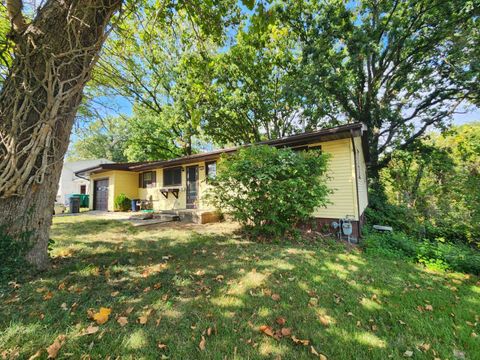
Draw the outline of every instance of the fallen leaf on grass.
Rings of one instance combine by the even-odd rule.
[[[291,334],[291,329],[289,328],[282,328],[281,331],[281,335],[285,337],[290,336]]]
[[[428,352],[431,347],[431,345],[427,343],[421,343],[423,344],[419,345],[419,349],[423,351],[424,352]]]
[[[98,332],[99,328],[98,326],[89,325],[82,334],[83,335],[90,335],[95,333]]]
[[[59,335],[55,340],[51,346],[47,347],[48,358],[55,359],[57,356],[59,351],[64,344],[66,339],[66,336],[64,335]]]
[[[143,315],[145,316],[141,316],[138,318],[138,322],[143,325],[145,325],[148,321],[148,316]]]
[[[319,320],[322,325],[327,327],[328,326],[331,324],[330,317],[322,315],[320,317],[319,315]]]
[[[100,325],[105,323],[108,321],[111,310],[110,308],[101,307],[98,313],[93,314],[93,320],[94,320]]]
[[[202,351],[204,351],[206,346],[206,341],[204,335],[203,337],[202,335],[201,340],[199,344],[199,349]]]
[[[167,345],[162,343],[158,343],[158,348],[162,350],[166,349],[167,347]]]
[[[119,295],[119,291],[115,291],[110,294],[112,297],[115,297]]]
[[[43,296],[43,300],[48,301],[46,300],[50,300],[53,296],[53,293],[49,291],[50,292],[48,292]]]
[[[326,356],[322,354],[317,352],[315,348],[312,346],[310,346],[310,351],[312,355],[313,353],[313,355],[318,357],[321,360],[327,360],[327,357]]]
[[[276,323],[279,325],[283,325],[281,326],[285,325],[286,321],[285,318],[281,317],[279,317],[276,319]]]
[[[37,352],[28,358],[28,360],[33,360],[39,358],[41,356],[42,350],[38,350]]]
[[[128,325],[128,321],[127,317],[119,317],[117,320],[117,321],[120,325],[120,326],[124,327],[127,323]]]
[[[259,331],[263,332],[266,335],[272,337],[274,336],[274,333],[271,327],[266,325],[263,325],[259,327]]]
[[[425,310],[428,311],[433,311],[433,306],[429,304],[428,304],[426,305],[425,306]]]
[[[280,300],[280,295],[275,293],[273,294],[272,294],[271,298],[273,299],[271,300],[278,301]]]
[[[412,357],[413,355],[413,351],[409,350],[408,350],[404,352],[403,356],[406,357]]]
[[[130,307],[125,310],[125,314],[129,315],[134,309],[134,307]]]
[[[307,340],[298,339],[294,334],[291,338],[294,343],[297,344],[305,346],[308,346],[310,342],[311,341]]]

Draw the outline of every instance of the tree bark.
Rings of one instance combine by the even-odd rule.
[[[113,14],[121,6],[121,0],[63,0],[48,0],[40,10],[34,20],[22,28],[18,26],[12,28],[12,37],[16,44],[13,63],[0,94],[0,236],[8,236],[18,242],[28,243],[28,250],[25,255],[28,262],[41,269],[48,266],[48,255],[47,250],[54,203],[63,162],[76,112],[81,100],[83,91],[106,37],[107,26]],[[11,0],[12,5],[21,7],[21,0]],[[21,24],[21,20],[17,11],[14,22]]]

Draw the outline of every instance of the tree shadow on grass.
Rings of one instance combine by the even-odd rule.
[[[199,233],[166,228],[154,231],[134,231],[127,225],[108,224],[108,230],[88,221],[77,224],[74,233],[65,242],[76,251],[63,258],[55,258],[52,269],[9,293],[0,309],[2,313],[0,343],[0,349],[12,349],[17,346],[21,356],[27,357],[51,344],[58,334],[67,334],[67,342],[60,352],[77,358],[84,354],[91,354],[93,358],[115,357],[130,358],[158,358],[164,355],[172,359],[222,359],[226,358],[255,359],[280,357],[284,359],[312,359],[311,347],[295,344],[291,337],[275,339],[259,332],[258,327],[265,324],[278,331],[281,327],[275,320],[280,317],[286,320],[285,326],[299,339],[308,339],[315,349],[333,359],[369,359],[402,358],[405,351],[414,351],[416,358],[432,358],[434,350],[439,358],[451,357],[455,348],[473,358],[479,342],[469,336],[472,330],[466,322],[474,321],[479,309],[474,278],[455,278],[444,274],[428,273],[411,264],[367,257],[354,250],[348,251],[342,246],[275,244],[258,244],[243,240],[237,236]],[[102,306],[112,308],[111,319],[94,335],[77,336],[91,323],[87,315],[88,308],[97,310]],[[64,237],[69,226],[55,227],[54,236]],[[120,316],[127,316],[129,323],[122,328],[115,320]],[[137,323],[139,316],[147,316],[148,320],[144,325]],[[420,344],[430,344],[430,350],[422,351]],[[205,340],[205,350],[198,349],[203,336]],[[159,343],[168,345],[166,349],[158,348]],[[81,230],[82,225],[97,228]],[[425,309],[431,304],[433,311]]]

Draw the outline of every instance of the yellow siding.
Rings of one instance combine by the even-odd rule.
[[[351,139],[341,139],[317,144],[311,144],[308,146],[316,146],[321,145],[322,151],[331,155],[329,164],[327,184],[333,191],[329,198],[331,203],[326,208],[322,207],[313,212],[313,217],[332,218],[344,218],[348,216],[358,221],[358,215],[356,198],[355,175],[355,171]]]
[[[359,204],[360,209],[359,213],[362,214],[368,205],[368,194],[367,187],[368,189],[367,180],[367,172],[366,165],[363,152],[363,149],[360,137],[354,138],[356,150],[357,152],[356,156],[357,160],[357,172],[358,176],[357,181],[358,190]]]
[[[350,138],[319,143],[312,144],[308,146],[316,146],[321,145],[323,152],[331,154],[329,166],[327,183],[333,191],[329,198],[331,203],[325,208],[319,208],[312,214],[314,217],[331,218],[335,219],[349,217],[358,220],[358,203],[362,214],[368,203],[367,196],[366,168],[363,156],[360,138],[355,138],[355,143],[357,154],[357,170],[360,178],[356,181],[354,156],[352,143]],[[204,210],[211,210],[211,206],[203,199],[208,188],[205,178],[205,162],[182,165],[182,180],[178,200],[170,192],[167,199],[159,192],[163,185],[163,169],[155,169],[157,182],[154,187],[143,189],[138,187],[138,177],[139,173],[123,171],[111,171],[91,175],[90,198],[90,207],[93,208],[93,180],[109,178],[109,188],[108,211],[114,211],[114,197],[123,192],[130,198],[137,198],[143,200],[152,200],[154,210],[178,210],[186,208],[186,166],[199,165],[199,183],[197,208]],[[359,201],[357,203],[357,184],[358,186]]]
[[[130,199],[134,199],[138,198],[138,174],[133,172],[123,171],[114,171],[114,198],[123,193]]]
[[[151,188],[139,189],[139,199],[147,200],[152,199],[154,210],[173,210],[186,209],[186,174],[185,167],[197,165],[199,166],[198,175],[199,173],[199,178],[198,201],[197,208],[205,209],[208,208],[207,204],[201,200],[204,195],[207,188],[207,185],[205,181],[205,162],[201,162],[197,163],[193,163],[182,166],[183,169],[182,174],[182,183],[177,200],[170,192],[167,199],[160,192],[160,190],[163,186],[163,169],[156,169],[156,177],[157,181],[156,186]]]

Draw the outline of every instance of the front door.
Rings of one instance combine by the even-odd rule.
[[[108,179],[105,179],[101,180],[95,180],[94,183],[94,210],[98,210],[107,211],[108,209],[108,191],[109,183]]]
[[[186,191],[186,205],[187,209],[196,209],[196,203],[198,195],[198,166],[196,165],[194,166],[190,166],[186,168],[186,173],[187,171],[186,178],[187,182]]]

